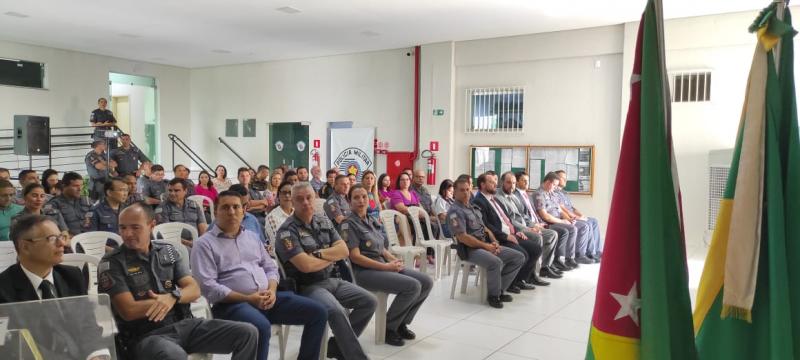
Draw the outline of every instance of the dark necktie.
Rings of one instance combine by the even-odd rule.
[[[39,288],[41,291],[41,297],[43,300],[46,299],[51,299],[56,298],[52,283],[48,280],[44,280],[40,283]]]

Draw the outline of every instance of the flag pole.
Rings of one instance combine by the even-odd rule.
[[[782,21],[784,17],[784,13],[787,5],[787,0],[772,0],[776,5],[776,16],[778,20]],[[775,46],[773,50],[773,56],[775,64],[776,73],[780,73],[780,57],[782,40],[778,40],[778,42]]]

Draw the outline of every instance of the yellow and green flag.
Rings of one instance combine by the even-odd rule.
[[[598,283],[586,359],[611,360],[650,359],[692,360],[697,358],[691,320],[691,311],[680,196],[672,142],[669,91],[665,68],[663,44],[663,17],[659,0],[649,0],[639,26],[631,84],[631,93],[610,212],[605,245]]]
[[[750,71],[734,154],[712,241],[703,271],[694,314],[694,325],[698,352],[701,359],[800,359],[800,236],[800,231],[794,226],[800,219],[800,141],[795,97],[793,63],[793,38],[796,33],[791,25],[791,14],[783,3],[773,3],[760,13],[750,29],[758,38]]]

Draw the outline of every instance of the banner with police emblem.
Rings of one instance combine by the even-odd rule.
[[[344,128],[342,129],[330,129],[331,141],[331,154],[330,159],[332,168],[338,169],[341,174],[354,174],[359,182],[365,170],[374,170],[374,150],[373,145],[375,132],[375,128]]]

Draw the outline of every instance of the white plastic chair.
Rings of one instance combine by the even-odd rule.
[[[314,198],[314,213],[316,214],[325,215],[324,207],[324,203],[328,200],[320,198],[316,198],[315,200]]]
[[[388,297],[388,293],[377,291],[370,291],[377,298],[377,305],[374,312],[375,326],[375,345],[381,345],[385,343],[386,321]],[[357,279],[355,274],[349,261],[348,260],[347,265],[353,277],[353,284],[357,286]]]
[[[420,220],[418,215],[422,214],[426,221],[427,233],[430,237],[433,234],[431,226],[431,219],[429,215],[422,207],[412,206],[407,208],[416,233],[416,244],[426,248],[433,248],[435,258],[434,279],[440,279],[443,273],[443,267],[450,265],[450,246],[452,242],[446,239],[425,239]],[[440,232],[441,235],[441,227]]]
[[[452,280],[450,299],[454,299],[455,291],[459,276],[459,272],[463,271],[461,289],[461,294],[465,294],[470,272],[469,268],[474,265],[478,270],[476,281],[478,283],[481,303],[487,302],[488,291],[487,276],[486,269],[468,261],[462,260],[456,255],[455,272],[453,275]]]
[[[101,259],[106,252],[105,246],[106,246],[107,239],[111,239],[115,241],[118,246],[122,245],[123,241],[120,235],[115,233],[102,231],[92,231],[79,234],[75,236],[71,239],[71,246],[73,253],[78,253],[77,245],[80,244],[84,254],[91,255]]]
[[[390,252],[401,257],[407,269],[414,269],[414,258],[421,255],[420,266],[420,271],[424,272],[427,264],[425,257],[426,251],[425,247],[413,246],[400,246],[399,239],[395,226],[395,218],[400,217],[399,225],[401,232],[405,239],[411,239],[408,230],[406,216],[395,210],[383,210],[379,214],[389,241],[390,248]]]
[[[181,234],[184,229],[191,233],[191,239],[194,243],[199,237],[197,229],[190,225],[178,222],[170,222],[161,224],[155,226],[152,232],[153,238],[157,241],[161,241],[173,245],[184,259],[189,259],[189,250],[181,241]],[[160,234],[161,239],[158,238]]]
[[[209,206],[210,217],[212,222],[215,220],[215,206],[213,201],[209,197],[202,195],[192,195],[187,198],[188,200],[193,201],[202,208],[205,203]]]
[[[62,260],[61,264],[73,266],[83,269],[84,265],[88,266],[89,279],[88,288],[88,295],[98,295],[97,282],[97,267],[101,259],[100,257],[94,256],[89,254],[73,253],[71,254],[64,254]]]
[[[0,241],[0,272],[6,269],[17,262],[17,253],[13,243],[13,241]]]

